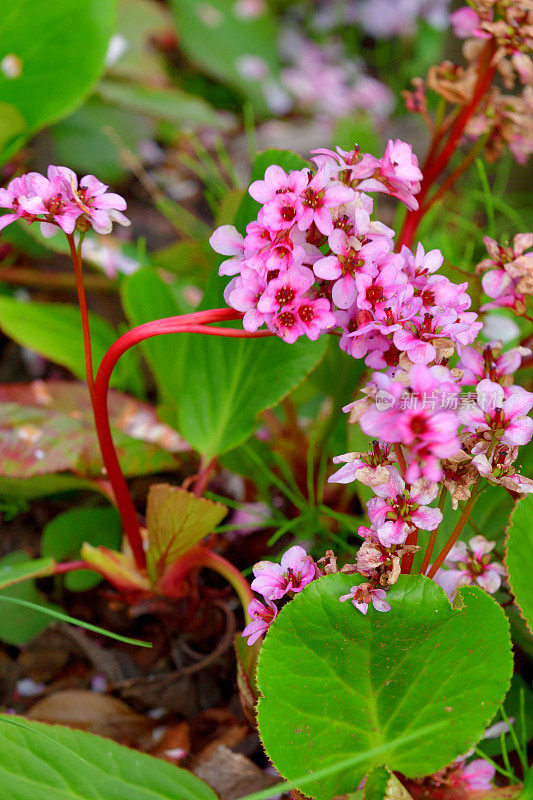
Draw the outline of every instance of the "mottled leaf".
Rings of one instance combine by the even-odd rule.
[[[147,556],[149,573],[154,581],[173,563],[202,539],[216,527],[227,513],[227,508],[223,505],[203,497],[197,497],[184,489],[166,484],[151,485],[148,496],[146,514],[146,524],[148,529],[149,545]]]
[[[35,381],[30,384],[7,384],[0,387],[0,475],[11,478],[27,478],[57,472],[69,471],[83,477],[102,477],[102,463],[88,391],[85,385],[66,381]],[[186,450],[187,446],[175,431],[160,422],[153,407],[112,390],[109,399],[109,409],[114,439],[123,470],[128,475],[139,475],[170,469],[176,466],[175,453]]]

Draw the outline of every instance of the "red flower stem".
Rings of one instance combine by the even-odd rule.
[[[433,578],[438,570],[442,565],[445,559],[455,543],[458,539],[468,519],[477,498],[476,493],[473,491],[462,512],[458,521],[448,541],[443,549],[435,561],[428,573],[428,578]]]
[[[248,582],[237,568],[222,556],[202,545],[197,545],[189,550],[173,564],[169,574],[163,576],[159,586],[159,590],[163,596],[174,597],[174,590],[177,586],[181,591],[188,573],[195,568],[208,568],[218,573],[233,587],[241,602],[246,622],[249,623],[248,607],[254,598],[252,591]],[[181,592],[177,596],[182,597]]]
[[[403,556],[401,564],[401,574],[410,574],[411,572],[415,554],[415,552],[408,552]],[[416,528],[408,534],[405,544],[408,545],[417,545],[419,530],[420,529]]]
[[[244,315],[231,309],[216,309],[157,320],[143,324],[129,331],[118,339],[109,349],[102,360],[95,380],[94,405],[95,422],[101,450],[108,477],[113,489],[123,528],[127,537],[138,569],[143,570],[146,565],[146,560],[137,513],[126,481],[122,472],[111,434],[108,412],[108,395],[110,379],[114,368],[120,357],[133,346],[151,337],[173,333],[196,333],[237,338],[258,338],[272,335],[268,330],[252,333],[240,329],[207,327],[209,323],[240,319]]]
[[[464,129],[491,85],[498,66],[493,64],[494,46],[492,42],[487,42],[480,60],[478,77],[471,101],[456,117],[450,129],[447,140],[437,155],[438,144],[435,137],[430,153],[431,157],[426,160],[421,190],[418,197],[420,208],[407,214],[399,239],[398,249],[403,245],[411,246],[418,227],[427,210],[424,204],[425,198],[435,182],[446,168],[457,148],[464,133]]]
[[[89,318],[83,278],[82,264],[80,255],[76,247],[73,234],[66,234],[69,245],[74,271],[81,319],[84,349],[86,379],[92,404],[94,410],[94,376]]]
[[[432,556],[438,532],[438,528],[431,532],[426,550],[421,567],[418,574],[425,575]],[[438,508],[442,513],[444,506],[447,493],[443,485],[439,499]]]
[[[436,193],[431,196],[424,204],[421,208],[422,215],[426,215],[436,202],[437,202],[452,188],[463,173],[470,167],[473,162],[481,153],[487,140],[483,137],[472,149],[458,166],[447,178],[441,185]]]
[[[404,455],[400,444],[396,443],[394,446],[394,450],[399,466],[401,475],[404,480],[407,472],[407,467]]]

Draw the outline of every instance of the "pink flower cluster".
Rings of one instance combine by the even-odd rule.
[[[0,230],[19,219],[23,219],[29,224],[39,220],[41,224],[41,232],[46,237],[52,237],[60,227],[66,234],[72,234],[75,229],[86,232],[91,226],[97,233],[106,234],[112,230],[113,221],[123,225],[129,225],[129,221],[122,212],[126,209],[126,201],[117,194],[107,192],[108,187],[92,175],[85,176],[79,182],[75,173],[71,169],[50,165],[46,177],[34,171],[13,179],[5,189],[0,189],[0,208],[5,208],[9,212],[0,217]]]
[[[275,164],[267,168],[264,179],[253,182],[248,192],[262,206],[255,221],[248,224],[244,237],[232,226],[221,226],[209,239],[214,250],[231,258],[220,264],[220,274],[234,276],[225,290],[227,304],[244,314],[243,327],[252,332],[264,325],[290,344],[304,334],[313,339],[337,326],[342,330],[341,347],[356,357],[367,355],[367,364],[379,368],[397,362],[400,350],[425,364],[435,356],[434,340],[447,336],[466,345],[473,340],[479,327],[474,314],[465,311],[471,303],[464,290],[467,284],[456,286],[443,276],[432,275],[443,262],[438,250],[427,254],[420,246],[415,256],[405,247],[400,254],[393,252],[393,231],[371,217],[374,202],[367,192],[381,192],[398,198],[410,208],[417,208],[415,194],[419,191],[421,175],[416,157],[407,143],[390,140],[382,159],[354,151],[315,150],[316,172],[306,169],[287,172]]]
[[[279,611],[273,601],[280,600],[286,596],[293,596],[321,574],[315,562],[305,551],[301,546],[295,545],[285,552],[281,559],[280,564],[268,561],[260,561],[253,567],[254,579],[250,587],[258,593],[263,595],[266,604],[254,599],[250,604],[248,610],[251,621],[245,628],[242,635],[248,637],[248,644],[252,645],[264,634]]]
[[[370,389],[376,401],[364,410],[359,420],[362,430],[369,436],[378,438],[385,442],[403,445],[407,462],[406,481],[411,483],[422,477],[434,482],[442,478],[440,460],[454,455],[461,448],[457,435],[459,420],[454,408],[454,401],[460,390],[456,378],[448,368],[442,365],[425,366],[418,364],[412,367],[407,376],[401,372],[395,378],[385,373],[374,373]],[[404,393],[408,393],[405,402],[399,402]]]

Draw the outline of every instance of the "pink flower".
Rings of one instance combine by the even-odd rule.
[[[49,166],[48,171],[48,179],[37,173],[30,173],[28,177],[32,192],[31,196],[20,197],[20,204],[28,213],[36,217],[43,216],[50,221],[42,221],[40,226],[43,236],[49,238],[57,234],[58,226],[67,234],[72,234],[75,228],[77,219],[83,211],[69,198],[68,193],[65,189],[64,180],[55,167]]]
[[[113,221],[125,226],[129,226],[130,222],[122,213],[126,208],[126,201],[120,195],[107,192],[108,186],[102,183],[94,175],[86,175],[79,182],[74,172],[68,168],[50,166],[48,173],[49,179],[61,177],[67,198],[78,207],[81,216],[87,227],[92,227],[97,233],[104,234],[111,233]],[[77,226],[81,225],[78,219]]]
[[[9,183],[6,189],[0,189],[0,208],[4,208],[9,209],[12,213],[5,214],[0,217],[0,230],[19,219],[25,219],[30,223],[35,220],[35,216],[31,213],[26,211],[21,204],[21,199],[29,196],[33,196],[34,193],[30,183],[31,176],[37,173],[30,173],[20,177],[12,179]]]
[[[304,267],[300,267],[291,269],[269,282],[264,293],[258,303],[258,310],[262,313],[274,313],[286,306],[290,308],[300,300],[311,287],[315,281],[312,271]]]
[[[389,603],[385,601],[386,593],[383,589],[374,588],[368,583],[364,583],[357,586],[352,586],[349,593],[340,597],[340,602],[344,602],[350,600],[353,606],[366,616],[370,602],[376,610],[380,612],[388,612],[391,608]]]
[[[467,430],[481,434],[485,432],[490,432],[491,436],[500,439],[502,443],[510,445],[523,445],[528,443],[533,435],[533,419],[527,416],[533,407],[533,394],[518,386],[509,387],[507,394],[502,386],[484,378],[476,387],[477,405],[461,407],[458,413],[460,420]]]
[[[320,278],[335,281],[332,288],[332,300],[339,309],[347,309],[355,302],[357,295],[357,276],[363,272],[372,277],[376,277],[378,270],[377,266],[366,253],[361,253],[361,245],[358,240],[347,236],[343,230],[335,229],[329,237],[329,246],[335,255],[327,256],[316,261],[313,267],[316,275]],[[377,252],[385,253],[390,250],[389,241],[384,237],[380,237],[382,244]]]
[[[487,454],[489,443],[483,440],[472,448],[473,458],[471,464],[476,468],[480,475],[494,485],[501,485],[510,491],[520,494],[528,494],[533,492],[533,480],[523,476],[516,472],[514,464],[518,456],[519,447],[512,447],[499,443],[494,447],[490,456],[490,461]]]
[[[437,529],[444,516],[438,508],[431,508],[427,505],[434,500],[438,493],[438,485],[425,479],[416,480],[406,492],[405,483],[397,469],[391,469],[389,482],[374,486],[373,490],[377,496],[369,500],[367,505],[370,521],[376,531],[377,537],[383,546],[388,547],[394,544],[402,544],[406,540],[408,533],[416,528],[428,531]]]
[[[374,442],[373,450],[366,453],[353,452],[333,457],[333,463],[345,463],[342,467],[328,478],[328,483],[339,483],[346,484],[358,480],[366,486],[375,486],[383,483],[387,483],[390,479],[390,464],[389,457],[391,450],[390,445]]]
[[[249,188],[249,193],[253,199],[264,205],[275,199],[277,195],[290,193],[297,196],[301,195],[304,191],[308,183],[309,177],[309,171],[305,169],[298,171],[292,171],[287,174],[282,168],[277,165],[271,165],[266,170],[264,180],[258,180],[253,182]]]
[[[262,594],[266,600],[274,600],[279,599],[289,592],[299,592],[319,574],[314,561],[301,546],[295,545],[284,553],[279,564],[267,561],[258,562],[253,569],[255,578],[251,585],[252,590]]]
[[[410,385],[403,402],[399,401],[406,388],[403,384],[379,373],[374,373],[373,382],[377,388],[376,400],[381,401],[365,411],[360,420],[361,429],[367,434],[391,443],[401,443],[406,449],[409,461],[406,479],[412,483],[418,478],[425,477],[432,481],[439,481],[443,475],[438,459],[448,458],[460,450],[460,444],[457,434],[459,421],[456,414],[442,409],[450,396],[453,400],[459,389],[446,367],[415,365],[408,374]]]
[[[483,759],[475,759],[462,769],[459,775],[458,774],[452,775],[451,780],[452,785],[457,785],[462,783],[467,785],[469,791],[474,792],[487,792],[492,789],[492,782],[496,771],[494,766]]]
[[[255,598],[248,606],[248,614],[252,621],[245,627],[241,635],[244,637],[249,637],[247,643],[250,647],[267,631],[270,625],[277,615],[278,611],[277,607],[268,599],[265,605]]]
[[[444,563],[445,569],[439,569],[435,576],[435,580],[446,592],[452,601],[458,588],[475,583],[492,595],[500,588],[502,576],[506,574],[502,564],[490,562],[490,554],[495,546],[495,541],[488,541],[483,535],[478,535],[469,540],[468,545],[462,541],[458,541],[451,549]]]
[[[375,166],[369,158],[366,163],[362,160],[358,168],[353,170],[352,173],[363,179],[357,188],[362,191],[374,191],[383,192],[399,199],[411,210],[415,210],[419,207],[414,195],[420,191],[420,182],[423,176],[418,164],[418,160],[409,144],[398,139],[389,141],[383,157]],[[371,177],[367,177],[363,171],[368,168],[372,169]]]
[[[243,267],[240,276],[235,277],[226,287],[224,294],[224,298],[227,304],[236,310],[244,313],[243,326],[245,330],[254,331],[270,319],[271,315],[258,310],[257,305],[266,288],[266,282],[253,270]]]
[[[238,232],[234,226],[228,225],[224,225],[218,227],[210,237],[209,242],[213,250],[219,254],[231,256],[237,256],[237,258],[232,258],[222,262],[219,268],[219,275],[233,275],[238,274],[243,264],[244,256],[244,247],[242,235]]]
[[[483,35],[480,29],[480,18],[474,9],[468,6],[464,6],[454,11],[450,14],[450,19],[455,35],[459,38],[465,38],[478,37]]]
[[[358,307],[363,310],[372,310],[392,298],[406,281],[406,277],[399,270],[399,255],[391,254],[379,258],[377,262],[378,272],[377,279],[366,273],[360,273],[357,285],[359,294],[357,299]]]
[[[330,301],[325,298],[309,299],[305,298],[301,298],[296,304],[295,309],[299,322],[303,327],[304,331],[308,338],[314,341],[325,331],[336,326],[337,322],[335,316],[331,311]]]
[[[519,369],[523,356],[528,355],[532,352],[527,348],[520,347],[514,348],[504,353],[501,352],[502,342],[493,342],[489,345],[486,345],[481,353],[472,347],[459,347],[460,360],[457,366],[464,372],[461,381],[462,385],[469,386],[475,385],[486,378],[493,382],[505,384],[510,381],[510,376]]]
[[[321,233],[328,236],[333,232],[333,223],[330,209],[351,201],[356,197],[352,189],[339,183],[332,182],[330,173],[327,168],[321,167],[311,180],[302,196],[303,211],[298,220],[298,226],[300,230],[305,231],[314,223]]]

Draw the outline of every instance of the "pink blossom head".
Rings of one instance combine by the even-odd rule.
[[[251,585],[251,589],[261,594],[268,600],[279,599],[289,592],[299,592],[309,583],[319,575],[315,562],[305,551],[301,546],[295,545],[285,552],[279,564],[267,561],[263,561],[256,564],[253,569],[255,578]]]
[[[383,612],[390,611],[391,607],[389,603],[385,600],[386,594],[385,590],[377,588],[373,588],[370,583],[365,583],[351,587],[350,592],[340,597],[340,602],[350,601],[355,608],[366,616],[370,602],[376,611]]]
[[[276,606],[268,599],[265,604],[254,598],[248,607],[248,614],[252,621],[243,629],[242,637],[248,637],[247,645],[252,646],[262,635],[266,633],[270,625],[277,615],[278,611]]]

